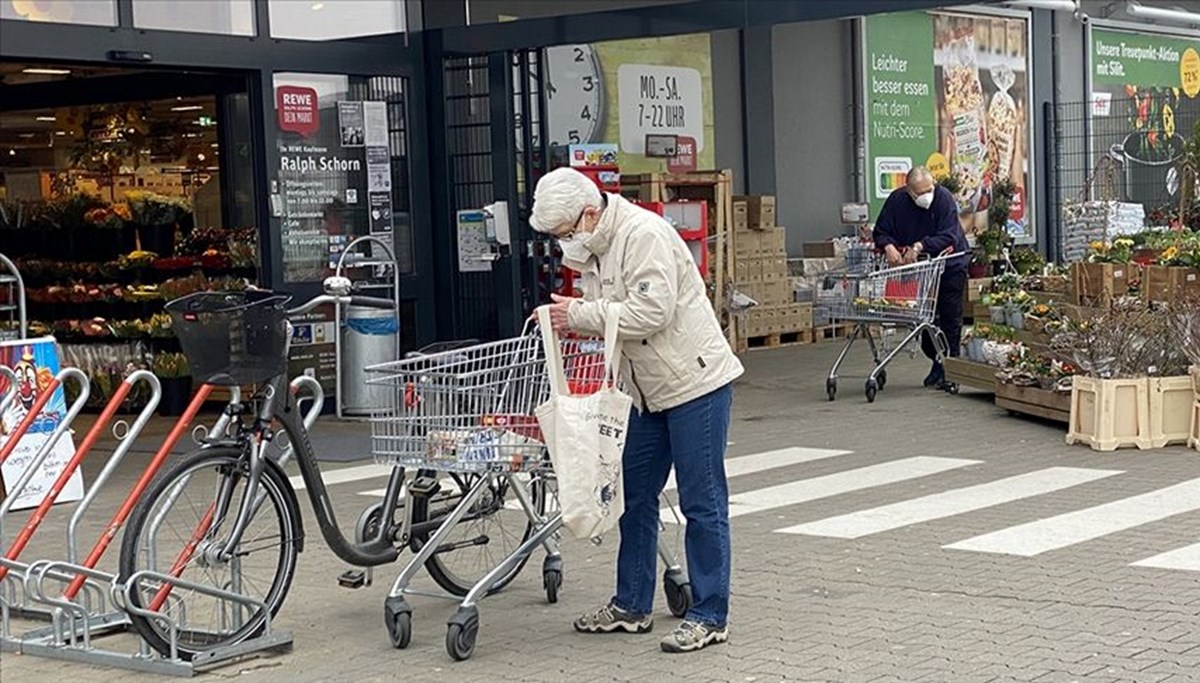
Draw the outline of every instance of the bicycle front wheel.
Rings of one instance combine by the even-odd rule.
[[[256,600],[262,607],[151,579],[143,580],[129,596],[133,605],[163,615],[159,619],[130,614],[133,627],[157,651],[170,656],[173,622],[178,656],[189,661],[200,652],[239,643],[263,632],[268,614],[273,618],[287,594],[295,569],[301,532],[298,505],[289,483],[277,467],[269,463],[264,469],[256,491],[249,490],[249,457],[239,448],[209,448],[190,453],[160,475],[146,491],[131,516],[123,538],[120,560],[121,581],[145,569]],[[222,557],[245,495],[256,499],[251,519],[228,560]]]

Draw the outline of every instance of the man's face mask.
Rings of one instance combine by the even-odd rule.
[[[913,197],[914,203],[921,208],[928,210],[931,206],[933,202],[935,193],[932,189],[927,192]]]

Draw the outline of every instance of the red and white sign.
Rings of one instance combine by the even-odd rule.
[[[1011,203],[1010,210],[1010,219],[1019,222],[1024,221],[1026,211],[1025,188],[1018,186],[1015,190]]]
[[[286,132],[293,132],[306,136],[310,136],[316,133],[319,127],[318,110],[318,94],[313,88],[290,86],[281,86],[276,89],[276,105],[279,130]]]
[[[697,170],[697,145],[696,141],[693,137],[685,136],[679,136],[677,139],[675,156],[668,159],[668,173],[680,173],[691,172]]]

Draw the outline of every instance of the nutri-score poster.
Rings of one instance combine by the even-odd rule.
[[[1035,235],[1028,206],[1031,186],[1029,113],[1028,20],[1022,16],[998,16],[941,12],[907,12],[869,16],[864,21],[864,97],[868,167],[868,197],[874,219],[891,192],[903,186],[906,173],[914,166],[927,165],[936,177],[953,176],[959,184],[957,195],[962,223],[969,236],[986,229],[993,184],[1011,179],[1016,188],[1007,230],[1021,242],[1031,242]]]
[[[11,369],[16,376],[15,396],[0,415],[0,446],[6,444],[49,386],[60,368],[57,347],[54,338],[0,342],[0,364]],[[53,394],[0,468],[8,495],[13,495],[15,486],[66,415],[67,407],[64,391],[61,386],[53,390]],[[14,503],[12,509],[30,508],[39,504],[73,455],[75,451],[72,436],[68,431],[57,442],[36,473]],[[57,499],[57,503],[79,500],[83,494],[83,479],[81,470],[76,469]],[[7,377],[0,374],[0,398],[9,390]]]

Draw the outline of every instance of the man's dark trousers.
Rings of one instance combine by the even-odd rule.
[[[940,284],[934,324],[942,330],[945,335],[949,349],[949,356],[956,357],[960,356],[964,296],[969,274],[964,268],[943,274]],[[922,349],[925,355],[932,360],[936,359],[936,348],[930,335],[927,333],[922,336]]]

